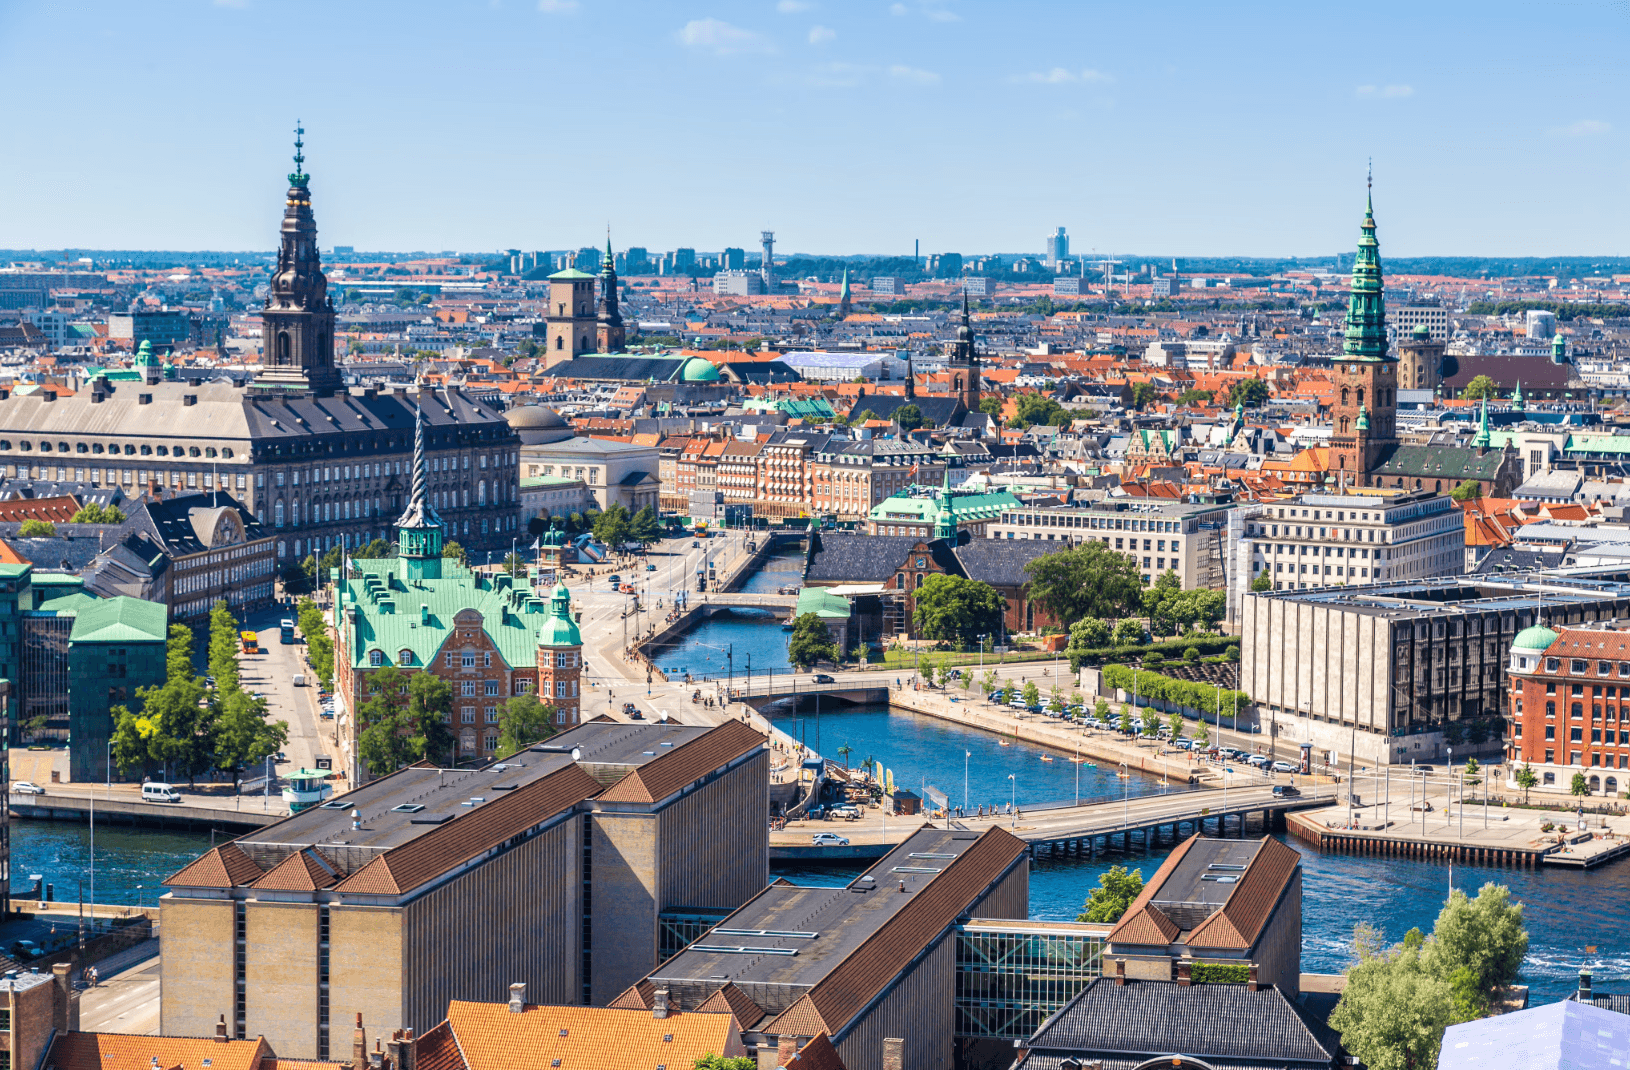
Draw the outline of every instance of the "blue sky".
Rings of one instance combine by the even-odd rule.
[[[617,247],[752,247],[761,228],[776,230],[779,251],[909,254],[916,238],[924,251],[1038,251],[1053,226],[1067,226],[1075,250],[1160,255],[1320,255],[1354,245],[1368,158],[1373,157],[1382,254],[1603,255],[1626,253],[1630,2],[1606,0],[1528,4],[1422,0],[1357,4],[924,0],[442,0],[83,0],[72,4],[0,0],[0,66],[8,77],[7,165],[0,169],[0,247],[269,248],[274,244],[295,118],[303,119],[321,240],[366,249],[564,248],[600,242],[609,221]]]

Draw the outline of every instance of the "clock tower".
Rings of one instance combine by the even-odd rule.
[[[1333,429],[1329,462],[1331,479],[1343,486],[1369,486],[1371,474],[1396,447],[1395,421],[1398,362],[1389,352],[1386,332],[1383,285],[1372,199],[1367,204],[1354,264],[1341,354],[1334,379]]]

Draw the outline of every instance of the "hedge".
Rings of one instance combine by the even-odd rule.
[[[1244,692],[1227,689],[1220,690],[1213,684],[1176,679],[1144,668],[1136,672],[1136,692],[1140,697],[1164,701],[1219,716],[1232,712],[1239,706],[1250,705],[1250,699]],[[1104,667],[1102,674],[1104,683],[1130,693],[1134,692],[1134,670],[1124,665],[1109,665]]]
[[[1095,648],[1070,648],[1065,653],[1071,658],[1072,672],[1078,672],[1083,665],[1097,665],[1107,661],[1115,661],[1144,657],[1151,653],[1159,653],[1168,659],[1181,658],[1189,647],[1197,647],[1202,655],[1220,654],[1239,647],[1240,639],[1234,636],[1202,635],[1189,635],[1150,644],[1132,644]]]
[[[1249,982],[1249,966],[1240,964],[1210,963],[1197,961],[1192,964],[1190,974],[1193,983],[1237,984]]]

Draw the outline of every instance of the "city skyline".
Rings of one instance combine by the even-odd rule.
[[[1630,236],[1630,222],[1614,193],[1630,156],[1605,104],[1627,77],[1612,57],[1626,36],[1622,12],[1586,4],[1539,23],[1515,5],[1373,6],[1357,21],[1336,10],[1265,12],[1245,20],[1201,8],[1160,13],[1053,4],[726,2],[691,8],[569,0],[471,5],[448,15],[427,5],[273,6],[261,0],[180,1],[134,8],[92,2],[75,22],[76,75],[61,74],[62,24],[45,5],[21,3],[0,10],[0,55],[39,105],[19,112],[13,135],[33,148],[30,165],[0,179],[11,212],[0,238],[4,248],[261,249],[282,188],[295,120],[304,120],[321,242],[374,250],[560,248],[596,244],[606,222],[651,248],[750,246],[760,228],[776,229],[782,249],[893,255],[979,249],[1042,253],[1045,236],[1064,224],[1076,256],[1145,248],[1152,255],[1325,257],[1345,247],[1360,212],[1366,162],[1374,157],[1383,248],[1390,255],[1608,256]],[[1476,58],[1509,52],[1514,38],[1524,50],[1507,63]],[[148,110],[118,108],[133,89]]]

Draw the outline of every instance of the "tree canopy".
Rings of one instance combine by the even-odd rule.
[[[1143,589],[1141,578],[1132,559],[1100,542],[1086,542],[1081,545],[1033,559],[1024,568],[1030,579],[1030,598],[1044,606],[1055,620],[1072,622],[1088,616],[1104,619],[1121,619],[1141,608]]]
[[[894,422],[899,426],[902,432],[909,432],[926,425],[928,421],[918,406],[914,404],[908,404],[897,408],[893,416]]]
[[[914,621],[919,632],[925,638],[952,642],[968,647],[977,642],[980,635],[997,634],[1006,608],[1005,599],[991,586],[982,582],[944,574],[937,574],[927,578],[915,594]]]
[[[544,740],[556,732],[555,718],[556,707],[543,703],[534,693],[512,697],[501,705],[499,716],[499,737],[496,757],[502,759]]]
[[[1270,393],[1268,387],[1261,379],[1252,377],[1236,381],[1230,389],[1227,401],[1229,407],[1235,407],[1243,403],[1248,409],[1259,406],[1269,401]]]
[[[57,533],[54,523],[36,518],[25,520],[20,524],[17,534],[18,538],[44,538],[55,537]]]
[[[93,501],[82,505],[70,519],[69,523],[82,524],[123,524],[127,518],[123,511],[114,506],[105,506]]]
[[[1016,415],[1007,422],[1010,428],[1024,429],[1035,425],[1058,426],[1068,426],[1074,418],[1070,412],[1052,398],[1037,393],[1023,393],[1016,396]]]
[[[836,662],[841,655],[824,621],[815,613],[806,613],[796,618],[788,645],[789,660],[803,672],[822,659]]]
[[[1132,406],[1137,409],[1142,409],[1151,403],[1159,396],[1158,391],[1150,382],[1138,382],[1133,385],[1131,391]]]
[[[1495,381],[1488,375],[1479,374],[1473,377],[1462,390],[1460,395],[1463,399],[1478,400],[1486,398],[1492,400],[1498,398],[1498,387]]]
[[[1124,866],[1117,864],[1098,877],[1099,887],[1091,890],[1085,903],[1083,912],[1078,916],[1077,921],[1087,923],[1111,923],[1118,922],[1143,889],[1144,883],[1140,869],[1128,872]]]
[[[1206,589],[1184,590],[1175,571],[1168,570],[1159,576],[1154,584],[1143,592],[1142,608],[1150,623],[1150,629],[1156,636],[1167,637],[1195,625],[1201,625],[1208,628],[1226,613],[1226,592]]]

